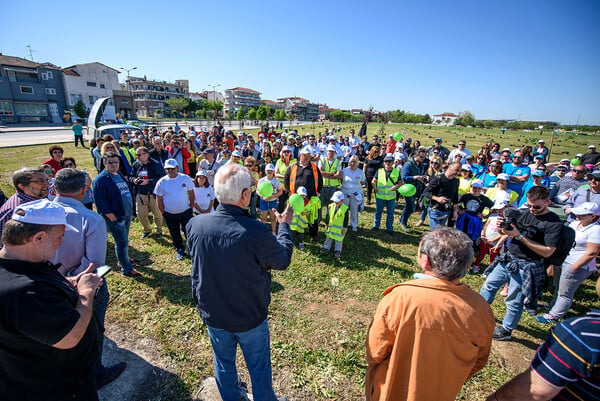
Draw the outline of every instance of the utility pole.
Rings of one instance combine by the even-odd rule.
[[[208,86],[213,88],[213,101],[216,102],[216,88],[222,85],[220,84],[218,84],[214,85],[208,84]],[[214,119],[217,120],[217,111],[215,107],[215,112]]]
[[[33,63],[33,60],[34,62],[33,55],[32,53],[35,51],[32,50],[30,45],[25,46],[27,47],[29,51],[29,55],[30,59]]]

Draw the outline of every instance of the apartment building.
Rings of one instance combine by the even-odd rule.
[[[151,80],[145,77],[127,77],[126,81],[128,90],[133,94],[133,99],[137,115],[141,117],[152,117],[158,110],[163,110],[168,109],[167,100],[171,98],[182,98],[187,97],[189,90],[189,80],[177,80],[174,82]]]
[[[260,92],[248,88],[237,87],[225,90],[224,113],[231,111],[234,115],[238,109],[243,108],[246,112],[251,107],[258,108],[261,103]]]
[[[319,105],[315,103],[311,103],[309,100],[299,97],[286,97],[277,99],[277,101],[284,109],[287,114],[291,114],[295,116],[297,120],[312,121],[317,121],[319,118]]]

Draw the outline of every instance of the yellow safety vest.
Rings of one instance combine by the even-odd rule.
[[[343,241],[345,234],[343,234],[343,226],[345,214],[348,208],[343,202],[335,213],[336,204],[335,202],[328,205],[329,219],[329,223],[325,231],[325,235],[329,237],[335,241]]]
[[[395,192],[391,190],[392,186],[399,184],[399,170],[395,168],[391,171],[389,181],[386,176],[386,172],[384,168],[380,168],[378,171],[377,188],[376,198],[384,200],[392,200],[396,198]]]
[[[330,166],[329,161],[326,157],[321,159],[322,171],[330,173],[336,173],[339,163],[339,159],[334,159]],[[339,184],[339,179],[327,178],[323,177],[323,186],[330,186],[337,187]]]
[[[303,215],[303,214],[310,205],[310,203],[306,205],[305,206],[303,210],[299,215],[295,212],[294,212],[292,221],[290,225],[290,229],[299,233],[304,233],[308,225],[308,221],[307,217]]]
[[[285,176],[288,166],[287,167],[281,157],[280,159],[278,159],[275,168],[276,166],[276,173],[280,174],[284,176]],[[296,159],[291,158],[290,161],[289,166],[293,165],[296,161]],[[279,178],[278,176],[278,179],[282,185],[282,187],[285,181],[285,179],[283,178]]]

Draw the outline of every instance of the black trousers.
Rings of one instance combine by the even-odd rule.
[[[183,230],[187,238],[186,226],[189,221],[193,216],[193,212],[191,208],[190,208],[185,211],[180,213],[174,214],[164,211],[163,218],[169,230],[175,249],[178,250],[185,251],[185,244],[183,243],[183,239],[181,235],[181,230]]]

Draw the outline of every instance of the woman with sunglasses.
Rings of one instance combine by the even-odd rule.
[[[292,156],[292,151],[287,145],[281,148],[280,157],[277,161],[275,165],[275,177],[279,180],[281,184],[284,189],[278,200],[278,212],[282,213],[285,208],[289,193],[284,183],[285,177],[286,172],[290,166],[297,161]]]

